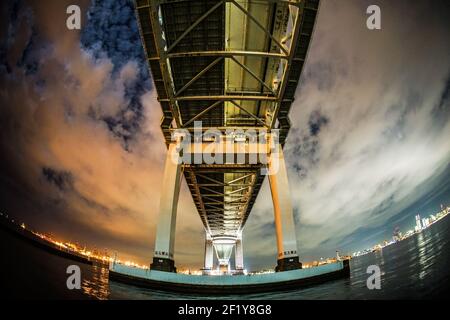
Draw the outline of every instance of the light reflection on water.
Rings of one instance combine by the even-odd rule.
[[[239,295],[213,296],[191,295],[164,292],[134,287],[115,282],[108,282],[108,271],[105,267],[97,266],[92,266],[92,276],[83,282],[83,290],[86,295],[99,299],[224,299],[380,299],[392,299],[411,298],[415,299],[437,297],[447,293],[447,287],[450,282],[450,227],[450,219],[446,219],[410,238],[377,252],[353,259],[351,263],[351,276],[347,279],[342,279],[315,286],[293,291]],[[373,264],[379,265],[381,273],[381,290],[369,290],[365,284],[369,276],[366,272],[368,266]]]
[[[108,270],[106,266],[104,265],[94,263],[90,269],[91,269],[87,276],[84,276],[81,286],[83,293],[87,296],[91,298],[99,299],[100,300],[104,300],[108,299],[109,295],[109,287]]]

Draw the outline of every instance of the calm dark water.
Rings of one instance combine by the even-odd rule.
[[[139,288],[108,281],[108,270],[102,267],[85,265],[56,256],[34,247],[2,231],[0,249],[2,253],[1,294],[12,298],[41,299],[184,299],[351,299],[405,299],[444,298],[449,296],[450,272],[450,221],[448,217],[420,233],[394,245],[389,246],[381,251],[356,258],[351,261],[351,277],[295,291],[235,296],[199,296],[174,294]],[[69,291],[66,286],[66,267],[72,264],[80,265],[82,272],[82,289]],[[369,275],[366,272],[367,266],[376,264],[381,268],[381,290],[369,290],[365,284]]]

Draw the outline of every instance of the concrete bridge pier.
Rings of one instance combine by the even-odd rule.
[[[205,250],[204,269],[204,273],[206,273],[210,272],[213,268],[214,255],[213,242],[211,236],[207,233],[206,232],[205,246]]]
[[[160,200],[159,214],[156,233],[155,249],[153,258],[153,262],[150,266],[151,270],[156,270],[170,272],[176,272],[174,260],[174,253],[175,233],[177,209],[182,175],[182,166],[179,151],[177,151],[177,143],[170,143],[165,163],[164,174],[162,182],[162,189]],[[154,183],[160,183],[156,181]]]
[[[269,180],[273,203],[277,243],[278,257],[276,271],[284,271],[297,269],[301,269],[301,264],[298,257],[296,235],[292,204],[287,172],[283,152],[281,145],[277,144],[274,148],[269,158],[268,168],[269,172]]]
[[[237,272],[241,272],[244,270],[243,255],[242,235],[241,235],[236,239],[235,250],[235,268]]]

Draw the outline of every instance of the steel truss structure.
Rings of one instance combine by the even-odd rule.
[[[161,126],[168,148],[172,142],[173,131],[179,129],[193,130],[196,123],[201,122],[204,129],[213,128],[224,132],[228,129],[246,129],[278,131],[280,143],[284,146],[290,127],[289,112],[305,61],[312,36],[320,0],[136,0],[136,9],[142,41],[163,114]],[[265,176],[261,174],[262,165],[207,165],[183,165],[183,173],[206,231],[207,238],[237,237],[241,234],[255,201]],[[170,255],[158,255],[163,259]]]

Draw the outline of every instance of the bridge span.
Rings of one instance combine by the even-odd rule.
[[[152,270],[175,272],[174,252],[177,206],[181,180],[184,176],[205,230],[205,273],[219,269],[240,273],[244,268],[242,233],[264,179],[268,175],[273,203],[278,255],[276,271],[283,271],[301,268],[298,255],[292,204],[283,152],[283,148],[290,128],[289,113],[308,51],[319,6],[318,0],[135,0],[142,41],[163,115],[161,125],[168,151],[164,171]],[[234,251],[236,265],[230,266],[230,258]]]

